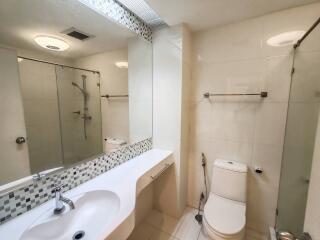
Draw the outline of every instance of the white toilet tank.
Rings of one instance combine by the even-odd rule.
[[[227,160],[217,159],[214,163],[211,185],[211,192],[219,196],[236,201],[242,202],[246,202],[247,182],[247,167],[245,164]]]
[[[108,153],[116,151],[127,144],[128,143],[124,140],[115,138],[106,138],[104,139],[105,141],[105,152]]]

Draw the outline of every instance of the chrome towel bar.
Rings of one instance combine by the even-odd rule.
[[[252,93],[229,93],[225,94],[211,93],[207,92],[202,95],[206,98],[208,98],[212,96],[260,96],[262,98],[266,98],[268,96],[268,92]]]
[[[129,95],[113,95],[105,94],[107,95],[103,95],[100,97],[104,97],[108,99],[111,98],[116,98],[129,97]]]

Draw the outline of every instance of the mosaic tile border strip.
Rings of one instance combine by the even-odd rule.
[[[115,22],[129,29],[134,32],[148,41],[152,42],[152,31],[150,27],[137,16],[120,3],[115,0],[77,0],[79,1],[97,12]]]
[[[9,220],[22,214],[47,201],[54,197],[54,195],[52,191],[55,185],[63,185],[63,192],[67,191],[78,186],[83,183],[88,181],[105,172],[151,149],[152,147],[152,139],[150,138],[134,144],[126,146],[115,152],[104,155],[90,161],[85,162],[73,167],[65,169],[65,170],[49,176],[36,182],[32,182],[12,191],[0,196],[0,224],[2,224]]]

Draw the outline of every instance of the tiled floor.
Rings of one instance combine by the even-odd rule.
[[[198,210],[190,208],[187,208],[181,218],[177,219],[161,213],[155,210],[153,210],[149,216],[137,227],[135,229],[131,235],[128,240],[209,240],[202,231],[201,227],[198,223],[194,218]]]

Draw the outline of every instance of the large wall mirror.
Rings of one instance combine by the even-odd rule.
[[[73,165],[81,161],[95,157],[100,154],[115,151],[124,146],[152,137],[152,44],[126,28],[115,23],[76,0],[63,1],[35,0],[0,0],[0,109],[1,113],[0,124],[0,191],[24,181]]]

